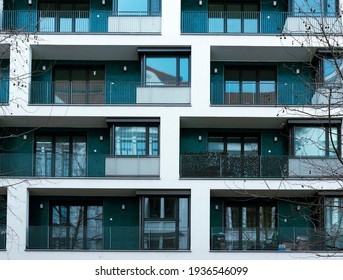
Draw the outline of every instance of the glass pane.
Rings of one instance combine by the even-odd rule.
[[[70,214],[69,221],[70,225],[69,230],[69,248],[74,249],[80,249],[84,248],[84,227],[85,211],[85,207],[83,206],[70,206]]]
[[[188,210],[188,198],[180,198],[179,201],[179,232],[180,230],[179,239],[179,248],[180,250],[184,249],[185,250],[189,248],[188,244],[189,236],[189,232],[188,227],[189,223],[188,221],[189,217]]]
[[[224,150],[224,138],[222,137],[209,137],[208,140],[208,151],[213,152],[223,152]]]
[[[144,218],[161,218],[161,201],[160,197],[149,197],[144,198]]]
[[[75,136],[71,139],[73,140],[72,146],[73,144],[72,150],[73,148],[72,155],[72,176],[86,176],[86,137],[82,136]]]
[[[115,155],[147,155],[146,150],[146,127],[115,127]]]
[[[36,143],[36,164],[35,162],[36,170],[36,175],[39,176],[46,176],[48,177],[52,175],[52,138],[49,136],[37,136]]]
[[[208,12],[209,20],[209,32],[213,33],[218,32],[224,32],[224,16],[225,18],[224,5],[222,4],[210,4],[209,2],[208,7],[209,14]]]
[[[87,206],[87,249],[103,249],[103,240],[102,235],[103,237],[103,207],[101,206]]]
[[[68,222],[67,215],[67,207],[65,206],[53,206],[52,211],[52,225],[67,225],[67,220]]]
[[[140,1],[134,0],[118,0],[118,11],[119,15],[140,15],[144,14],[146,15],[148,11],[148,0],[138,0]]]
[[[238,33],[242,32],[242,17],[244,17],[244,15],[241,10],[241,4],[236,4],[232,3],[227,5],[228,12],[227,13],[227,32],[234,33]]]
[[[145,73],[146,81],[146,85],[155,86],[177,86],[177,59],[174,57],[146,57],[146,69]]]
[[[159,153],[159,142],[158,131],[158,127],[150,127],[149,130],[149,155],[157,156]]]
[[[241,155],[241,138],[239,137],[228,137],[227,140],[227,151],[228,155],[239,156]]]
[[[181,56],[180,61],[180,73],[179,82],[179,86],[188,86],[189,84],[189,59],[185,57],[183,59]]]
[[[177,217],[177,209],[178,211],[177,204],[177,199],[172,197],[164,197],[166,198],[161,198],[161,201],[164,200],[164,217],[161,218],[169,218],[176,219]]]
[[[54,81],[55,79],[54,86],[54,102],[57,103],[69,103],[69,101],[71,90],[70,75],[70,71],[68,70],[60,69],[56,69],[54,73]]]
[[[337,150],[338,148],[338,134],[337,127],[331,127],[331,132],[329,128],[328,129],[328,133],[329,133],[328,137],[329,145],[329,156],[333,156],[331,157],[337,156],[335,149]]]
[[[258,155],[258,144],[259,142],[257,137],[245,137],[244,140],[244,155],[254,156]]]
[[[326,144],[325,146],[326,141],[325,128],[321,127],[295,127],[295,149],[294,154],[297,156],[325,156],[326,152],[325,150]]]
[[[71,103],[78,104],[84,104],[86,103],[87,87],[87,79],[88,71],[84,69],[73,69],[71,72]]]
[[[70,164],[69,166],[70,157],[69,159],[70,153],[69,137],[65,136],[57,136],[56,138],[55,151],[55,176],[60,177],[70,176],[69,175],[69,170]]]
[[[323,1],[315,0],[293,0],[292,5],[292,11],[298,14],[301,13],[307,14],[308,16],[319,15],[323,11],[322,9],[322,5]]]
[[[332,59],[328,58],[323,60],[323,68],[324,82],[331,83],[339,83],[339,85],[342,81],[341,74],[342,76],[343,66],[343,59]],[[335,63],[339,64],[338,65],[338,67],[337,67]]]

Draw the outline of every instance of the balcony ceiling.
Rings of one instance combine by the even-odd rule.
[[[314,196],[317,192],[317,191],[313,189],[311,190],[302,190],[296,189],[298,190],[211,190],[211,197],[240,197],[263,198],[268,198],[287,197],[291,198],[292,197],[301,197],[301,198]],[[266,185],[267,187],[267,182]]]
[[[80,48],[80,46],[56,45],[42,46],[44,45],[38,45],[36,46],[32,46],[32,55],[33,59],[52,60],[85,60],[89,61],[96,60],[138,60],[137,46],[89,46],[85,45]]]
[[[316,50],[315,48],[284,47],[284,46],[275,47],[257,46],[252,47],[232,46],[228,47],[224,46],[213,46],[211,49],[211,61],[222,61],[257,62],[298,62],[307,62],[311,61]]]

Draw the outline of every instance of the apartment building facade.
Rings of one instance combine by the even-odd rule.
[[[341,119],[338,108],[329,116],[328,84],[334,84],[338,94],[340,59],[334,58],[318,40],[320,24],[324,20],[330,35],[339,37],[343,30],[339,12],[339,4],[334,1],[294,1],[130,0],[69,1],[3,0],[1,14],[1,65],[0,210],[0,259],[290,259],[295,256],[315,259],[318,254],[339,251],[343,246],[342,230],[341,153]]]

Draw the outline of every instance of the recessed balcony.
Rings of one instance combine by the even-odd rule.
[[[78,104],[86,105],[87,104],[144,104],[190,104],[190,95],[191,97],[190,87],[162,86],[159,84],[149,83],[149,85],[139,82],[59,82],[33,81],[31,84],[30,98],[29,103],[33,105],[49,105]]]
[[[161,33],[161,12],[150,12],[145,11],[139,12],[118,12],[103,10],[92,10],[88,11],[80,10],[69,11],[53,10],[6,10],[2,12],[2,23],[1,30],[6,31],[17,30],[27,32],[58,33],[103,33],[107,32],[112,33]]]
[[[299,251],[303,252],[308,251],[321,251],[340,250],[343,246],[343,234],[342,229],[334,228],[287,227],[271,228],[250,227],[222,228],[215,228],[211,228],[211,250],[220,251],[277,251],[281,252],[288,251]]]

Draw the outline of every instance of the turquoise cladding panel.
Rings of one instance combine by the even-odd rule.
[[[314,81],[314,75],[315,75],[313,67],[306,63],[287,62],[269,63],[243,63],[221,62],[211,62],[211,105],[217,105],[224,104],[224,84],[225,72],[224,74],[225,67],[246,66],[258,67],[275,66],[277,70],[277,105],[307,105],[311,103],[312,95],[314,91],[311,85]],[[218,70],[217,74],[212,73],[214,68]],[[296,69],[300,70],[299,76],[295,73]]]
[[[2,59],[0,62],[0,103],[8,103],[9,101],[9,59]]]
[[[207,152],[207,137],[209,133],[224,133],[228,135],[232,134],[239,135],[250,135],[252,134],[256,135],[260,135],[261,147],[261,155],[288,155],[288,138],[285,131],[276,129],[264,129],[260,130],[256,129],[213,129],[185,128],[181,129],[180,138],[180,153],[192,153]],[[278,141],[274,143],[274,136],[278,137]],[[202,136],[202,140],[198,142],[198,136]]]
[[[6,248],[6,236],[5,232],[6,226],[6,220],[7,212],[6,201],[6,197],[0,195],[0,250]]]
[[[45,83],[37,83],[36,87],[36,91],[32,90],[31,102],[41,104],[51,104],[53,101],[52,97],[53,89],[53,84],[48,82],[53,82],[53,67],[62,65],[75,66],[102,66],[105,68],[106,96],[106,104],[136,104],[136,89],[140,84],[141,76],[140,61],[63,61],[48,61],[34,60],[32,68],[32,80],[35,82],[47,82]],[[123,66],[127,66],[127,71],[123,71]],[[42,66],[45,66],[47,70],[42,71]]]

